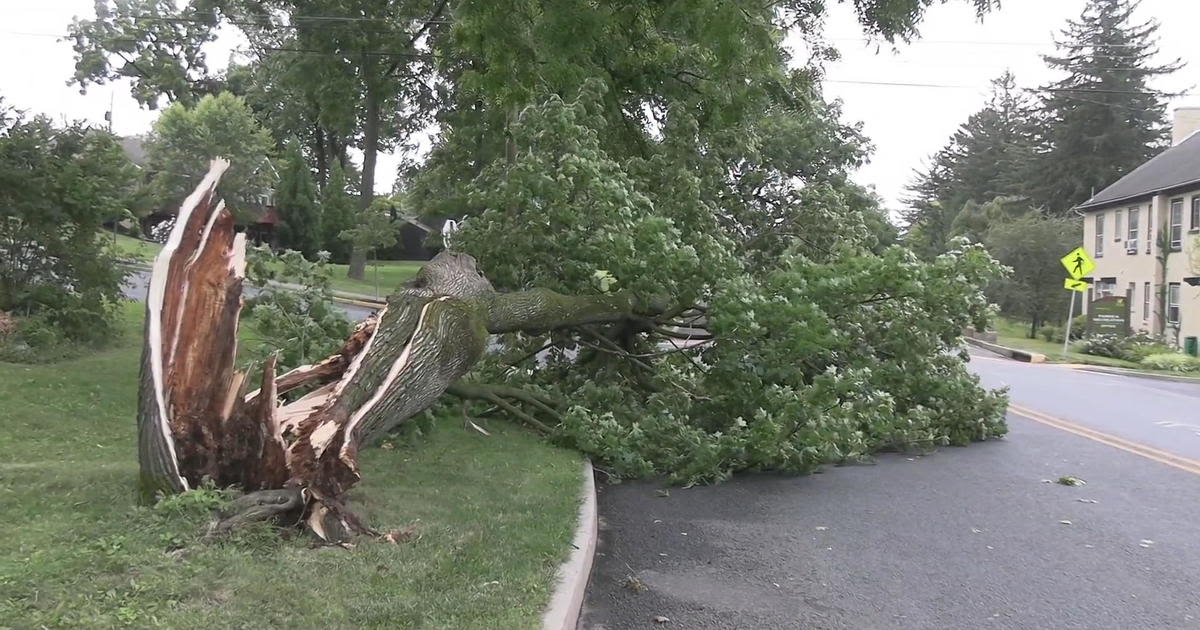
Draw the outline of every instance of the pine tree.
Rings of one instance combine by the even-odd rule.
[[[1062,215],[1158,153],[1164,147],[1167,137],[1164,95],[1149,86],[1151,80],[1181,68],[1179,61],[1154,66],[1150,61],[1158,52],[1155,35],[1160,25],[1154,20],[1135,25],[1132,17],[1141,0],[1091,0],[1078,21],[1070,21],[1057,44],[1059,54],[1043,57],[1050,67],[1065,72],[1067,77],[1045,88],[1043,132],[1041,139],[1044,149],[1036,170],[1036,203]]]
[[[316,202],[316,190],[312,174],[297,145],[293,142],[287,150],[280,180],[276,192],[276,203],[281,219],[279,238],[281,245],[301,252],[307,258],[313,258],[321,247],[320,220],[320,210]]]
[[[908,189],[910,196],[907,200],[910,210],[905,216],[909,223],[909,244],[921,255],[931,257],[944,252],[946,241],[961,233],[953,227],[965,206],[977,207],[1000,198],[1023,198],[1029,193],[1027,183],[1035,148],[1035,126],[1031,99],[1017,88],[1015,78],[1009,71],[992,81],[993,90],[987,105],[968,119],[955,133],[946,147],[935,155],[929,168],[918,175]]]
[[[321,205],[321,240],[323,249],[330,252],[333,261],[343,263],[348,260],[350,254],[349,243],[339,236],[344,231],[354,227],[356,211],[354,200],[347,191],[347,182],[346,173],[340,162],[335,160],[322,196]]]

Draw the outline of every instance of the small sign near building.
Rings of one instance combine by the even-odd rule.
[[[1129,306],[1127,298],[1123,296],[1107,296],[1092,301],[1088,310],[1088,335],[1103,334],[1113,334],[1123,336],[1128,336],[1130,331],[1129,320]]]

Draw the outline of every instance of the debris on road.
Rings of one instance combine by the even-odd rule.
[[[1086,481],[1080,478],[1072,476],[1062,476],[1057,481],[1058,484],[1070,486],[1081,486],[1086,485]]]

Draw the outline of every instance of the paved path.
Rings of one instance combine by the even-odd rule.
[[[655,483],[641,482],[602,487],[599,497],[602,520],[600,550],[582,627],[597,630],[648,628],[729,629],[947,629],[956,628],[1120,630],[1200,628],[1200,468],[1189,471],[1012,413],[1009,438],[966,448],[949,448],[925,457],[885,456],[876,465],[833,468],[809,477],[745,475],[718,486],[670,490],[670,497],[658,497]],[[994,360],[981,354],[972,364],[988,386],[1010,385],[1015,403],[1177,455],[1199,458],[1200,387]],[[1070,487],[1044,481],[1068,474],[1088,480],[1086,487]],[[631,576],[647,588],[639,593],[626,586]],[[651,620],[660,614],[671,621],[660,625]]]

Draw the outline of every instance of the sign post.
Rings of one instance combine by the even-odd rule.
[[[1070,276],[1064,282],[1064,288],[1071,291],[1071,297],[1064,335],[1063,352],[1064,356],[1068,353],[1075,300],[1077,293],[1085,292],[1090,288],[1090,284],[1082,279],[1095,269],[1095,263],[1083,247],[1078,247],[1060,260]]]

